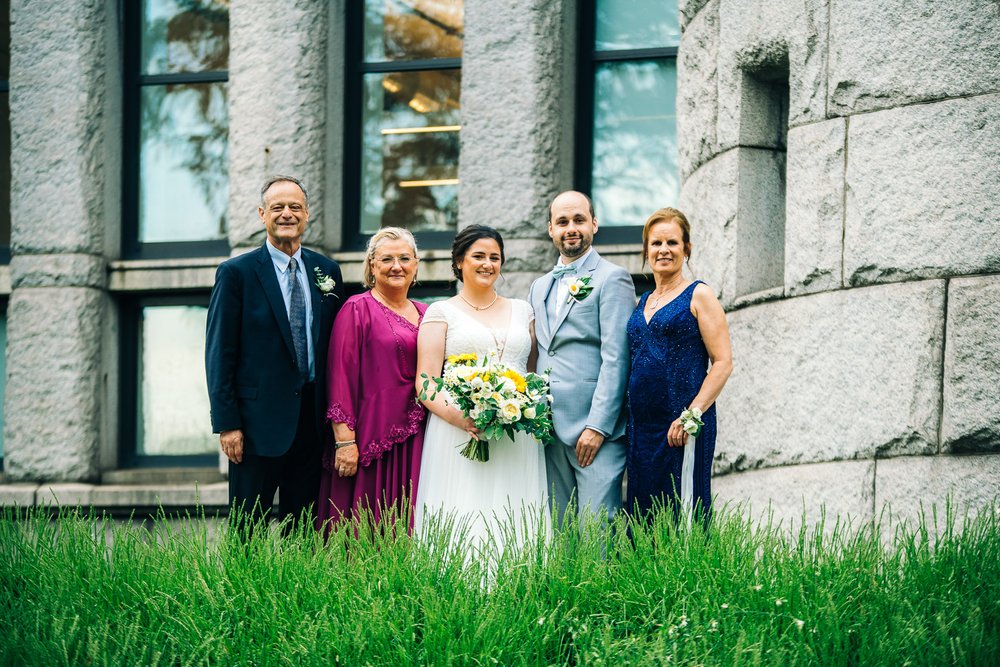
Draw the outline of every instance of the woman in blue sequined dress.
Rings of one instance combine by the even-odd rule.
[[[683,267],[691,252],[690,225],[682,212],[666,207],[655,212],[645,223],[643,234],[643,254],[655,277],[656,289],[643,294],[627,325],[631,362],[628,390],[628,449],[627,456],[628,488],[626,508],[640,517],[660,503],[673,508],[676,514],[680,498],[683,457],[687,436],[679,419],[685,408],[701,409],[703,425],[696,439],[693,474],[693,504],[707,522],[711,515],[711,475],[716,436],[716,411],[714,405],[732,370],[732,356],[726,316],[713,291],[705,283],[684,278]]]

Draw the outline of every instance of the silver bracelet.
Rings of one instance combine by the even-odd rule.
[[[348,446],[355,445],[357,440],[351,439],[353,440],[341,441],[335,441],[335,450],[338,450]]]

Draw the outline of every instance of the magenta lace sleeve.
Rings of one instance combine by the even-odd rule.
[[[329,343],[327,364],[328,402],[326,417],[330,422],[345,423],[352,430],[356,430],[357,408],[357,391],[361,372],[360,365],[360,315],[356,301],[348,300],[336,318]]]
[[[390,450],[396,444],[406,440],[418,432],[423,425],[427,410],[414,398],[407,411],[405,425],[394,425],[389,428],[388,432],[381,437],[373,440],[360,450],[360,465],[367,466]]]

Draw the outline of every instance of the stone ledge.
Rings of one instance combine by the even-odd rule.
[[[10,266],[12,287],[16,288],[31,287],[90,287],[102,289],[107,285],[106,260],[100,255],[73,253],[51,254],[42,253],[38,254],[22,254],[12,257]]]
[[[165,509],[192,509],[201,508],[224,511],[228,506],[228,482],[217,482],[212,484],[102,485],[75,483],[10,484],[0,485],[0,506],[13,506],[80,507],[107,510],[113,513],[129,514],[135,511],[139,513],[154,511],[161,507]]]

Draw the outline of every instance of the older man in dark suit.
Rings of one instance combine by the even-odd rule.
[[[342,276],[337,263],[300,245],[308,220],[308,198],[304,187],[296,178],[281,176],[270,179],[262,187],[259,215],[268,235],[262,248],[224,261],[218,269],[208,311],[206,361],[213,431],[220,434],[221,449],[229,459],[230,504],[256,518],[270,514],[276,491],[280,490],[278,519],[291,518],[293,525],[305,510],[311,510],[317,496],[323,444],[328,436],[325,428],[327,347],[333,320],[343,300]]]

